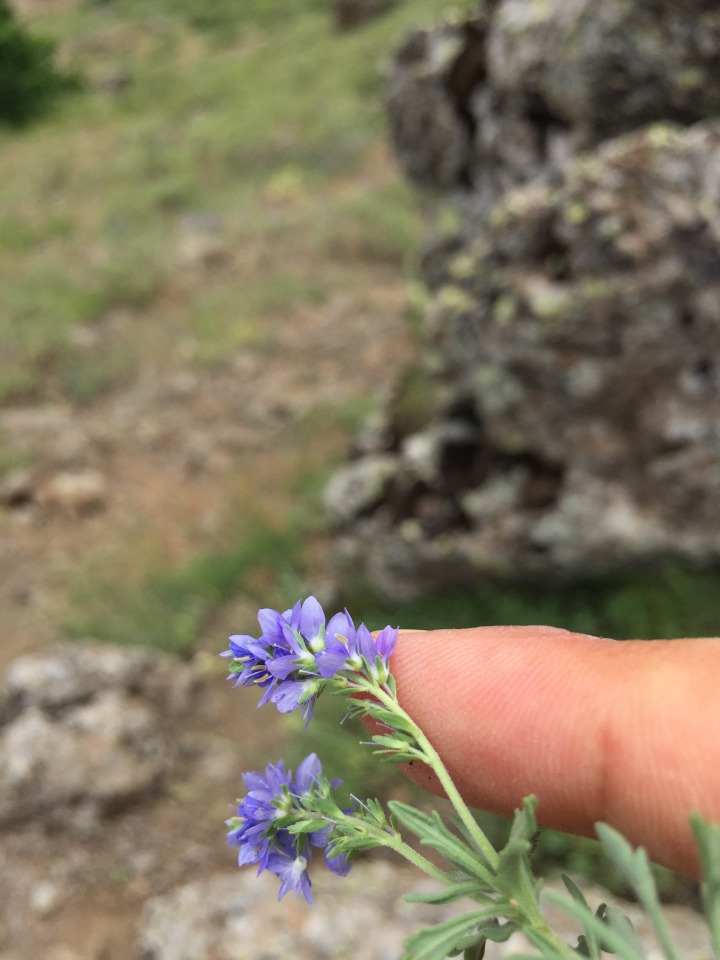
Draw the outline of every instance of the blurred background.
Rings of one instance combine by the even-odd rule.
[[[371,627],[544,623],[621,639],[716,635],[720,621],[720,374],[720,20],[711,3],[579,3],[572,17],[559,4],[512,0],[448,4],[430,0],[0,0],[0,663],[6,676],[0,701],[1,960],[108,960],[135,955],[164,960],[186,957],[156,930],[151,900],[232,865],[221,827],[244,771],[284,755],[294,764],[312,748],[361,795],[408,796],[411,788],[376,766],[331,704],[321,704],[310,731],[255,712],[252,693],[227,689],[217,657],[229,633],[254,632],[258,606],[285,607],[313,592],[330,613],[346,604]],[[539,866],[583,871],[623,891],[590,844],[548,832],[538,851]],[[663,874],[668,898],[693,900],[693,888]],[[203,941],[192,956],[216,956]]]

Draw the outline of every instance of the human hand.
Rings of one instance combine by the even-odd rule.
[[[546,627],[484,627],[466,630],[402,631],[391,662],[400,702],[437,749],[466,801],[482,809],[509,815],[529,792],[538,795],[538,820],[545,826],[590,836],[596,821],[608,822],[634,844],[644,846],[654,861],[695,877],[700,869],[687,817],[695,809],[709,819],[720,822],[720,639],[616,642]],[[412,766],[407,773],[425,787],[440,793],[433,774]]]

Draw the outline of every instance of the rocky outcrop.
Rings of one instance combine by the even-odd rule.
[[[720,114],[720,13],[712,0],[694,0],[681,6],[671,0],[603,0],[546,0],[486,0],[472,18],[413,33],[399,50],[388,72],[388,104],[393,144],[405,172],[416,182],[444,189],[458,187],[473,190],[473,209],[491,207],[508,188],[537,179],[550,180],[570,157],[607,139],[662,120],[687,125]]]
[[[154,796],[163,785],[165,773],[177,748],[169,736],[167,727],[185,706],[196,678],[190,667],[139,649],[126,650],[91,644],[60,645],[52,654],[22,657],[11,664],[0,694],[0,827],[38,819],[80,829],[142,797]]]
[[[699,1],[682,7],[669,2],[503,0],[484,4],[476,18],[414,33],[404,44],[390,69],[388,98],[394,146],[409,177],[447,192],[447,208],[424,258],[426,351],[424,363],[396,385],[393,401],[328,489],[328,507],[342,530],[340,553],[356,570],[359,563],[374,583],[396,597],[476,578],[479,573],[576,575],[668,554],[703,563],[720,555],[720,152],[720,17],[714,4]]]

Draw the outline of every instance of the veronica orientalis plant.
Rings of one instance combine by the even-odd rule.
[[[421,761],[434,771],[456,813],[450,825],[433,810],[430,814],[398,801],[389,801],[386,811],[377,800],[353,800],[353,809],[341,809],[334,794],[340,780],[325,777],[319,759],[311,753],[292,774],[281,760],[260,772],[245,773],[246,796],[237,802],[236,815],[228,820],[228,843],[239,848],[238,861],[278,875],[280,899],[289,891],[313,903],[309,867],[314,854],[322,850],[326,867],[339,876],[347,875],[360,852],[382,846],[394,850],[439,883],[435,893],[409,894],[405,899],[433,904],[468,900],[469,911],[419,931],[407,940],[401,960],[443,960],[446,956],[482,960],[487,941],[503,942],[520,930],[536,952],[516,957],[570,960],[579,956],[600,960],[602,952],[615,954],[623,960],[640,960],[646,955],[630,923],[621,912],[604,904],[593,911],[571,878],[563,877],[569,896],[548,892],[543,900],[562,909],[577,921],[579,929],[575,943],[567,943],[546,921],[540,901],[542,882],[533,875],[530,861],[537,833],[534,796],[526,797],[516,815],[506,845],[496,851],[463,800],[432,744],[400,705],[389,663],[399,631],[388,626],[374,637],[363,623],[356,626],[347,610],[327,619],[319,602],[311,596],[282,613],[268,608],[259,611],[260,636],[235,635],[226,652],[234,685],[261,688],[260,704],[273,703],[281,713],[300,710],[309,724],[317,698],[326,690],[347,699],[347,715],[374,718],[380,731],[371,737],[378,755],[393,762]],[[683,950],[672,942],[661,908],[655,883],[644,849],[634,850],[611,826],[595,825],[605,853],[622,872],[648,914],[663,958],[681,960]],[[703,895],[711,948],[720,960],[720,827],[694,817],[693,826],[704,869]],[[439,868],[405,841],[401,828],[441,855],[446,865]]]

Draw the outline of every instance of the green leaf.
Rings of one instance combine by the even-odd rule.
[[[539,953],[530,954],[516,953],[510,954],[506,960],[561,960],[557,952],[552,952],[547,948],[542,948]]]
[[[701,885],[704,909],[710,933],[712,945],[716,957],[720,959],[720,825],[706,821],[698,814],[694,813],[691,818],[691,825],[699,851],[703,874],[703,879]]]
[[[435,810],[427,814],[399,801],[389,801],[388,806],[398,821],[418,836],[422,843],[432,847],[442,854],[448,862],[466,873],[483,881],[490,889],[493,885],[493,878],[487,867],[480,859],[476,851],[467,848],[462,841],[448,830]]]
[[[484,957],[487,940],[483,938],[474,945],[466,949],[463,954],[463,960],[483,960]]]
[[[681,960],[672,940],[661,907],[654,878],[646,852],[643,848],[633,849],[627,841],[615,830],[606,824],[597,823],[595,827],[604,850],[612,861],[632,886],[646,910],[657,936],[659,944],[667,960]]]
[[[600,947],[594,934],[591,930],[586,928],[585,935],[579,938],[576,950],[581,956],[586,956],[594,960],[600,960]],[[580,904],[589,910],[589,906],[582,892],[568,875],[562,873],[561,878],[566,888],[575,902]],[[596,913],[597,919],[603,919],[605,904],[601,904]]]
[[[498,884],[506,897],[518,900],[526,910],[532,912],[537,909],[537,902],[541,881],[536,881],[530,868],[530,857],[534,849],[537,826],[534,813],[537,801],[534,796],[524,798],[522,808],[516,810],[508,841],[499,853],[499,861],[497,869]]]
[[[478,893],[482,894],[486,887],[478,884],[476,881],[466,881],[450,885],[443,890],[425,893],[413,893],[405,895],[404,899],[409,902],[418,902],[439,905],[444,905],[465,897],[472,897]]]
[[[409,938],[405,943],[401,960],[443,960],[456,946],[460,941],[477,930],[479,922],[487,917],[487,911],[480,911],[453,918],[423,930]]]
[[[522,808],[516,810],[509,837],[511,841],[520,839],[528,841],[534,847],[538,829],[535,814],[535,810],[537,806],[537,798],[533,795],[529,795],[524,798]]]
[[[508,940],[512,934],[519,929],[518,925],[510,920],[502,925],[497,917],[491,917],[479,925],[478,931],[485,939],[500,943]]]
[[[608,920],[607,924],[584,905],[554,892],[549,891],[544,895],[547,902],[559,908],[579,920],[585,930],[591,930],[604,951],[616,953],[623,960],[643,960],[643,954],[638,946],[628,920],[627,926],[621,925],[616,912],[608,913]]]

